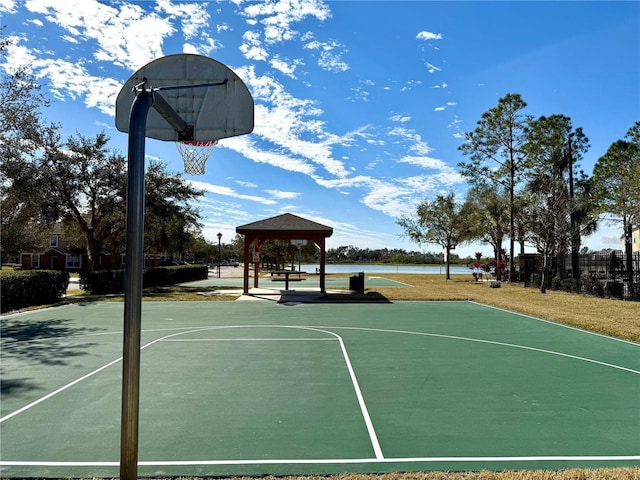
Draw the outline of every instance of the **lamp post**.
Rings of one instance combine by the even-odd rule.
[[[218,278],[220,278],[221,274],[221,241],[222,235],[220,232],[217,234],[218,242]]]

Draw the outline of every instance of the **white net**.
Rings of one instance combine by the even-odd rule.
[[[213,141],[177,141],[176,144],[178,150],[184,161],[184,173],[192,175],[203,175],[205,172],[205,164],[210,155],[212,148],[218,143],[217,139]]]

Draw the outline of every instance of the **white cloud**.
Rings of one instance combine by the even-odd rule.
[[[431,176],[420,177],[421,180],[399,179],[390,181],[367,176],[356,176],[351,178],[318,181],[318,183],[328,188],[341,189],[364,189],[361,202],[371,209],[396,218],[413,210],[424,196],[425,192],[429,192],[437,183],[438,176],[433,176],[433,181]]]
[[[187,180],[194,188],[218,195],[231,197],[255,202],[267,205],[272,205],[276,203],[276,201],[269,198],[241,194],[230,188],[225,186],[215,185],[210,183],[191,180]]]
[[[322,0],[266,0],[268,1],[253,2],[249,3],[241,10],[241,14],[247,19],[263,25],[265,33],[265,41],[268,43],[275,43],[290,40],[299,34],[292,28],[293,24],[298,23],[304,20],[308,17],[314,17],[321,21],[326,20],[330,15],[330,10]]]
[[[295,73],[297,66],[301,64],[303,60],[294,60],[293,62],[287,61],[283,59],[276,55],[270,62],[271,67],[282,72],[285,75],[289,77],[294,79],[296,78]]]
[[[162,45],[165,37],[172,35],[175,31],[168,18],[162,19],[155,13],[145,12],[141,7],[131,4],[121,4],[117,8],[92,0],[67,0],[63,2],[56,0],[27,0],[24,5],[30,12],[43,14],[47,21],[58,25],[71,35],[84,40],[91,39],[97,43],[94,53],[95,59],[132,69],[137,69],[155,58],[162,56]]]
[[[15,6],[16,8],[15,1],[13,0],[0,0],[0,12],[13,13],[15,12]]]
[[[406,122],[410,121],[412,117],[409,115],[395,115],[391,117],[390,116],[390,120],[394,122],[406,123]]]
[[[243,42],[240,48],[240,50],[248,60],[265,61],[268,57],[268,53],[262,46],[259,33],[252,31],[248,31],[243,34]]]
[[[347,98],[353,102],[358,101],[369,102],[370,92],[368,88],[375,85],[374,81],[368,80],[359,81],[355,87],[351,87],[350,90],[354,94]]]
[[[280,200],[285,199],[295,199],[299,197],[300,197],[301,193],[299,192],[293,192],[269,189],[267,190],[263,190],[271,196],[275,198]]]
[[[457,104],[454,102],[447,102],[447,105],[437,107],[433,110],[437,112],[442,111],[443,111],[452,106],[454,106]]]
[[[63,101],[67,99],[81,99],[85,105],[90,108],[95,107],[107,115],[114,116],[115,99],[121,88],[121,83],[113,79],[93,76],[86,71],[82,62],[70,62],[62,60],[52,60],[38,58],[33,51],[21,45],[19,37],[11,37],[11,42],[6,51],[6,62],[3,66],[8,71],[21,66],[27,67],[33,75],[40,79],[46,78],[50,91],[56,99]]]
[[[205,38],[209,37],[208,33],[210,17],[205,4],[195,2],[191,3],[172,3],[168,0],[157,0],[157,4],[155,11],[168,14],[172,18],[176,18],[181,20],[181,25],[184,36],[188,40],[196,37]]]
[[[434,33],[427,31],[420,31],[416,36],[417,39],[422,40],[439,40],[443,38],[442,34],[438,33]]]
[[[348,172],[343,163],[332,156],[331,145],[338,143],[347,143],[351,141],[351,136],[336,136],[325,132],[324,122],[318,119],[322,112],[312,100],[297,98],[287,92],[284,86],[271,77],[264,75],[257,75],[253,67],[242,67],[236,71],[252,91],[255,103],[255,125],[253,134],[258,136],[272,144],[276,148],[256,150],[249,142],[242,145],[243,153],[256,161],[271,164],[288,170],[315,176],[316,165],[321,167],[332,176],[347,176]]]
[[[388,131],[388,135],[392,136],[397,137],[403,141],[408,142],[413,144],[417,144],[422,143],[421,136],[412,129],[407,128],[402,126],[397,126],[392,128]]]
[[[422,85],[423,82],[419,80],[410,80],[405,83],[405,85],[399,90],[404,92],[412,90],[415,87]]]
[[[304,46],[305,49],[320,52],[318,60],[318,65],[325,70],[333,72],[344,72],[350,69],[349,65],[341,58],[346,54],[347,50],[343,48],[341,44],[334,40],[323,42],[312,40],[312,34],[308,33],[304,37],[307,42]]]
[[[300,36],[299,32],[293,28],[294,24],[299,23],[312,16],[321,21],[330,17],[330,10],[322,0],[265,0],[261,1],[243,3],[237,2],[241,7],[240,13],[252,28],[250,32],[245,33],[240,49],[247,59],[265,61],[269,56],[268,47],[280,43],[290,41]],[[323,60],[331,68],[339,68],[340,63],[336,59]]]
[[[349,65],[343,61],[341,57],[342,53],[337,54],[330,51],[324,51],[320,53],[320,58],[318,61],[318,65],[322,68],[329,71],[338,73],[343,72],[349,70]]]
[[[20,44],[21,38],[16,36],[11,36],[7,38],[8,42],[8,45],[6,49],[5,62],[2,66],[9,75],[14,72],[19,68],[24,68],[33,74],[33,64],[36,59],[31,50],[25,47]]]
[[[67,98],[82,100],[87,108],[98,108],[103,114],[114,116],[115,99],[122,87],[121,83],[113,79],[93,76],[88,73],[82,63],[73,63],[62,60],[52,60],[42,59],[32,61],[32,66],[38,78],[48,78],[49,88],[55,98],[63,101]]]
[[[79,42],[76,38],[69,35],[63,35],[61,38],[65,41],[69,42],[70,43],[79,44]]]
[[[441,71],[441,68],[437,67],[434,65],[428,62],[426,62],[425,65],[426,66],[429,73],[433,73],[437,71]]]
[[[235,183],[243,187],[248,188],[257,188],[258,186],[258,185],[252,182],[250,182],[239,180],[235,180]]]

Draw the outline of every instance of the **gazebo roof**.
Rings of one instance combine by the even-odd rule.
[[[317,223],[289,213],[285,213],[277,216],[236,227],[236,232],[240,234],[247,234],[245,233],[280,235],[284,234],[291,238],[291,235],[311,235],[315,237],[320,236],[327,237],[331,236],[334,228]]]

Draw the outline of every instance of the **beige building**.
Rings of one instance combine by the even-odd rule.
[[[638,225],[633,228],[632,233],[632,252],[640,252],[640,225]],[[622,250],[624,253],[625,249],[624,236],[625,235],[621,236],[622,246]]]

